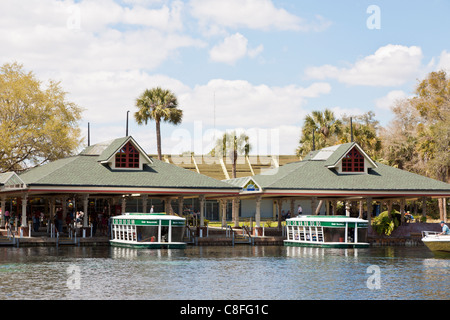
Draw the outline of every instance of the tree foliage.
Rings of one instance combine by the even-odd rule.
[[[338,138],[342,130],[342,120],[336,119],[334,114],[330,109],[326,109],[323,111],[313,111],[305,117],[304,124],[300,141],[300,145],[297,150],[297,155],[304,158],[312,149],[321,149],[328,146],[334,145],[338,142]]]
[[[18,171],[71,155],[77,148],[81,142],[78,122],[81,118],[82,109],[75,104],[66,100],[66,93],[62,89],[59,82],[50,80],[47,88],[42,88],[42,84],[32,72],[25,72],[22,65],[15,63],[6,63],[0,69],[0,172]]]
[[[382,136],[386,146],[382,155],[389,164],[443,181],[447,182],[449,177],[450,159],[450,79],[445,71],[431,72],[431,73],[417,85],[414,97],[398,101],[392,109],[395,116],[388,129],[383,131]]]
[[[161,134],[160,127],[161,121],[168,122],[176,125],[182,122],[183,111],[178,108],[178,101],[174,93],[168,90],[158,87],[151,89],[147,89],[137,98],[136,103],[138,110],[134,115],[138,125],[147,124],[149,120],[154,120],[156,124],[157,145],[158,157],[160,161],[162,159],[161,142]]]
[[[372,157],[377,158],[381,148],[381,140],[378,135],[378,121],[374,119],[375,114],[370,111],[362,115],[350,116],[345,115],[340,119],[335,117],[334,113],[328,109],[324,111],[314,111],[306,116],[302,132],[299,146],[297,149],[297,155],[302,158],[314,149],[317,150],[333,145],[351,142],[351,133],[353,133],[353,141],[357,142]],[[351,129],[350,122],[352,122],[353,131]]]

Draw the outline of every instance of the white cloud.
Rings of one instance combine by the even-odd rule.
[[[321,31],[329,26],[331,23],[321,16],[316,16],[314,22],[308,22],[284,9],[275,7],[271,0],[229,0],[225,1],[219,0],[190,0],[191,14],[199,20],[199,24],[205,29],[207,33],[212,34],[223,32],[223,28],[246,28],[262,30],[283,30],[306,31]]]
[[[253,58],[257,56],[263,50],[263,46],[261,44],[256,48],[252,49],[248,47],[248,39],[241,34],[237,33],[232,35],[225,38],[223,42],[213,47],[209,52],[211,60],[217,62],[222,62],[233,65],[238,60],[247,56]]]
[[[421,61],[423,57],[421,48],[416,46],[406,47],[406,46],[390,44],[379,48],[373,55],[367,56],[357,61],[349,67],[342,68],[330,65],[326,65],[318,67],[311,67],[306,69],[305,73],[307,77],[314,79],[336,79],[340,82],[352,85],[379,86],[396,86],[401,85],[408,81],[414,80],[419,73],[421,68]]]
[[[440,56],[438,66],[437,64],[436,70],[444,70],[448,72],[450,72],[450,52],[448,52],[445,50],[443,50]]]
[[[125,72],[97,72],[81,74],[75,77],[70,75],[60,75],[65,79],[62,84],[64,88],[68,87],[72,88],[68,99],[88,109],[84,112],[84,120],[91,123],[91,143],[112,139],[124,135],[126,111],[130,110],[130,132],[147,152],[156,153],[154,141],[154,121],[145,126],[137,126],[132,115],[136,111],[135,100],[144,89],[159,86],[169,88],[177,95],[180,107],[184,113],[182,125],[176,126],[168,125],[162,127],[164,138],[164,153],[176,154],[185,151],[194,151],[199,154],[208,152],[214,144],[211,134],[214,123],[218,132],[217,137],[225,130],[241,129],[256,137],[254,151],[260,153],[291,154],[295,151],[300,133],[300,124],[308,112],[305,108],[307,101],[330,92],[332,87],[326,83],[314,83],[307,87],[291,85],[283,87],[272,87],[265,85],[256,85],[244,80],[227,80],[219,79],[211,80],[207,84],[190,87],[175,79],[162,75],[152,75],[138,70]]]
[[[70,73],[63,73],[56,76],[56,80],[62,80],[62,88],[70,88],[68,100],[72,101],[86,109],[83,116],[86,121],[102,125],[122,120],[127,110],[136,111],[135,102],[136,98],[146,89],[158,86],[169,88],[177,94],[188,92],[191,89],[177,80],[163,75],[155,74],[151,75],[141,71],[136,70],[115,72],[109,71],[98,71],[74,74]]]
[[[10,62],[11,56],[35,72],[57,70],[55,71],[88,72],[104,70],[115,71],[123,71],[143,68],[147,70],[154,69],[173,56],[181,47],[204,47],[206,43],[181,32],[182,24],[181,12],[183,5],[180,1],[172,2],[170,6],[165,5],[157,9],[148,9],[141,6],[123,7],[111,0],[85,1],[75,3],[70,0],[61,1],[44,1],[25,0],[21,1],[0,1],[0,37],[2,41],[2,49],[0,53],[0,62]]]
[[[380,109],[389,110],[390,110],[393,105],[399,100],[407,98],[408,96],[404,91],[400,90],[395,90],[391,91],[385,96],[375,100],[375,107]]]
[[[272,87],[265,85],[254,85],[244,80],[230,80],[217,79],[209,81],[206,85],[197,85],[190,91],[179,96],[180,104],[185,109],[184,121],[193,122],[197,120],[212,124],[214,120],[214,104],[215,106],[215,121],[218,126],[224,126],[230,128],[256,126],[266,128],[276,125],[291,125],[299,122],[307,113],[303,108],[306,103],[306,99],[318,97],[331,91],[330,85],[326,83],[315,83],[305,88],[293,85],[282,87]]]

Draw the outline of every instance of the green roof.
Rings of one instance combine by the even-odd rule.
[[[252,176],[252,179],[264,190],[270,189],[285,190],[316,190],[345,192],[346,191],[383,191],[387,192],[391,191],[424,192],[440,192],[450,195],[450,184],[395,168],[367,159],[372,165],[366,173],[340,173],[334,167],[345,154],[351,150],[355,143],[349,143],[333,147],[327,156],[325,153],[320,154],[320,150],[313,152],[302,161],[295,162],[287,164],[281,167],[275,168],[258,175]],[[238,180],[234,179],[226,180],[235,185],[245,180],[241,178]],[[363,154],[367,158],[367,154]]]
[[[153,158],[150,163],[144,163],[143,170],[137,169],[112,169],[108,164],[100,163],[110,158],[130,137],[126,137],[87,147],[79,155],[58,160],[29,170],[21,174],[20,177],[25,183],[31,187],[39,185],[44,186],[124,187],[147,188],[180,188],[199,189],[203,188],[212,189],[238,189],[230,184],[176,166]]]

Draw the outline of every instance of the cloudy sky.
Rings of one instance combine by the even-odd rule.
[[[130,111],[129,131],[147,152],[156,153],[154,121],[145,126],[137,126],[131,115],[136,111],[135,100],[145,89],[159,86],[174,91],[184,112],[183,123],[177,126],[163,124],[163,152],[169,155],[191,150],[198,154],[207,153],[222,131],[245,130],[252,140],[254,154],[293,154],[297,148],[304,116],[314,110],[332,109],[336,115],[356,115],[372,110],[383,126],[393,118],[390,108],[394,100],[412,95],[417,81],[431,71],[441,69],[450,70],[450,22],[448,18],[450,4],[449,0],[407,1],[322,0],[318,1],[266,0],[22,0],[0,0],[0,64],[17,61],[43,81],[50,79],[61,81],[61,85],[69,94],[67,98],[83,108],[82,133],[87,138],[87,123],[91,129],[91,144],[125,136],[127,110]]]

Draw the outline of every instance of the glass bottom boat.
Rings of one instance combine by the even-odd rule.
[[[344,248],[359,248],[370,247],[367,241],[368,221],[366,220],[344,216],[297,216],[296,218],[286,219],[287,239],[283,241],[285,246],[308,246],[321,247]]]
[[[111,222],[111,234],[110,245],[115,246],[141,248],[185,248],[186,244],[183,240],[185,229],[185,219],[177,216],[167,215],[164,213],[153,213],[149,214],[141,213],[126,213],[123,215],[112,217]]]

